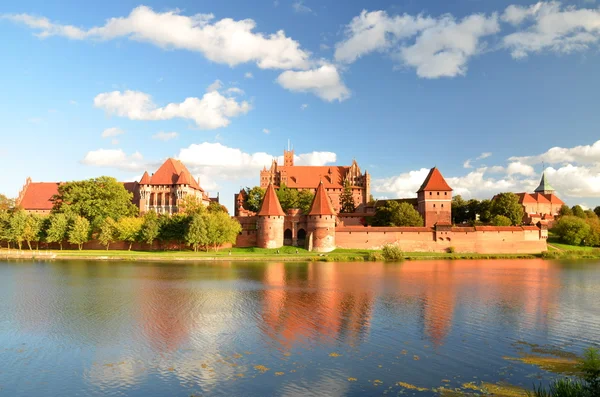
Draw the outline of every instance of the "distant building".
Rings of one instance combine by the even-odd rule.
[[[556,196],[555,190],[548,182],[544,172],[542,175],[540,183],[533,193],[516,193],[519,198],[519,203],[523,206],[524,212],[523,224],[536,224],[539,222],[550,226],[559,213],[561,206],[565,204],[561,199]]]
[[[363,173],[355,160],[350,166],[300,166],[294,165],[294,150],[284,150],[284,164],[280,166],[275,158],[269,169],[265,167],[260,173],[260,187],[266,188],[270,183],[277,187],[283,184],[292,189],[303,190],[309,190],[315,194],[321,182],[335,209],[338,213],[341,207],[340,196],[343,192],[345,183],[349,184],[351,188],[355,205],[359,209],[364,208],[370,197],[370,176],[367,171]]]

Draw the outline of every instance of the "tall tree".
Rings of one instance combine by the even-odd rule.
[[[59,186],[58,193],[53,199],[54,204],[53,212],[82,216],[89,220],[94,228],[97,228],[105,218],[110,217],[117,221],[123,217],[136,215],[140,212],[132,202],[133,195],[125,189],[124,185],[111,177],[102,177],[80,181],[69,182]]]
[[[122,217],[117,223],[116,227],[119,240],[129,243],[128,250],[131,250],[133,243],[138,240],[140,231],[141,231],[143,223],[143,218],[133,217]]]
[[[57,214],[51,214],[49,218],[49,224],[48,228],[46,232],[46,241],[49,243],[59,243],[60,249],[63,250],[63,242],[68,239],[69,219],[65,214],[59,213]]]
[[[572,216],[573,214],[573,212],[571,208],[564,204],[563,204],[559,210],[559,216]]]
[[[10,237],[13,242],[17,244],[19,250],[21,250],[23,241],[25,241],[26,233],[27,221],[28,215],[22,210],[18,210],[13,212],[10,218],[9,224],[10,226]]]
[[[200,199],[193,195],[186,195],[181,201],[179,205],[179,213],[184,214],[189,216],[202,213],[206,210],[206,206],[204,205]]]
[[[241,230],[241,226],[239,222],[221,211],[217,213],[214,213],[207,217],[207,224],[206,228],[207,232],[207,240],[209,245],[212,245],[215,251],[222,245],[226,243],[235,243],[237,236]]]
[[[307,189],[303,190],[301,190],[298,195],[298,207],[302,212],[303,214],[307,214],[310,210],[312,203],[314,199],[314,193],[311,191]]]
[[[286,211],[290,209],[295,209],[299,207],[299,202],[298,197],[299,195],[298,190],[288,188],[283,182],[276,192],[277,196],[279,200],[283,210]]]
[[[373,226],[423,226],[423,219],[414,206],[406,202],[397,202],[389,199],[384,206],[377,208],[373,221]]]
[[[158,239],[163,242],[177,242],[181,250],[181,245],[185,240],[185,235],[190,217],[183,214],[174,214],[171,216],[161,214],[159,217],[160,231]]]
[[[574,217],[575,216],[583,219],[587,218],[587,217],[584,210],[583,209],[580,205],[576,205],[572,207],[572,212]]]
[[[351,186],[349,181],[345,181],[343,191],[340,197],[340,204],[341,208],[340,212],[345,213],[353,213],[356,208],[353,195]]]
[[[104,219],[100,226],[100,230],[97,237],[99,242],[106,247],[106,251],[109,249],[109,245],[119,239],[119,235],[118,231],[117,224],[112,218],[109,217]]]
[[[72,244],[76,244],[79,250],[82,250],[83,244],[89,241],[91,230],[91,226],[89,221],[84,217],[80,216],[76,216],[71,219],[68,235],[68,241]]]
[[[265,189],[258,186],[252,188],[246,187],[246,202],[245,200],[246,209],[250,211],[257,212],[260,210],[261,204],[265,194]]]
[[[209,243],[208,234],[208,219],[214,215],[209,213],[210,214],[195,214],[191,217],[186,234],[186,242],[193,247],[195,252],[197,252],[199,247],[208,247]]]
[[[0,211],[5,211],[12,210],[14,207],[15,203],[14,199],[10,199],[6,196],[2,194],[0,194]]]
[[[584,219],[576,216],[562,216],[555,224],[552,231],[559,236],[562,241],[571,245],[581,245],[590,232],[590,227]]]
[[[10,216],[11,214],[7,211],[0,210],[0,242],[6,242],[9,248],[12,241],[11,237],[10,220]]]
[[[217,202],[211,201],[207,208],[206,208],[209,213],[223,212],[227,214],[228,214],[228,209],[223,205]]]
[[[451,206],[451,210],[453,223],[458,224],[464,223],[468,220],[467,213],[467,202],[463,199],[461,195],[455,195],[452,199]]]
[[[512,221],[508,217],[501,215],[495,215],[492,219],[491,221],[492,225],[497,226],[510,226],[512,225]]]
[[[43,221],[43,218],[38,215],[34,214],[28,214],[26,218],[25,227],[23,233],[23,238],[26,242],[30,250],[32,250],[32,242],[38,243],[39,247],[39,242],[42,234],[41,233]]]
[[[513,193],[508,192],[504,193],[501,193],[495,196],[491,204],[491,216],[501,215],[510,219],[513,225],[520,225],[523,221],[524,211],[522,206],[519,202],[518,196]]]
[[[491,200],[487,199],[483,199],[485,200],[480,201],[478,208],[479,220],[484,223],[487,223],[491,221],[492,217],[491,209],[492,205],[492,204]]]
[[[143,215],[143,222],[142,227],[139,234],[139,241],[146,244],[153,245],[154,240],[158,238],[160,231],[160,225],[159,220],[157,215],[153,210]]]

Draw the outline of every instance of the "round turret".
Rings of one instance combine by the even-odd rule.
[[[336,213],[333,208],[332,204],[325,190],[323,183],[321,182],[318,187],[309,212],[307,218],[307,226],[309,234],[309,250],[319,252],[328,252],[332,251],[336,248],[335,243],[335,235]]]
[[[279,248],[283,246],[284,234],[284,213],[280,203],[275,192],[273,185],[269,183],[260,210],[257,215],[258,216],[257,227],[257,246],[260,248]]]

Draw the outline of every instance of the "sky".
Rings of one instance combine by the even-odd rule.
[[[148,1],[108,0],[99,2],[23,0],[0,5],[0,88],[0,157],[4,172],[0,173],[0,192],[15,198],[29,176],[34,181],[67,181],[109,175],[123,181],[139,180],[144,171],[154,172],[167,157],[181,159],[212,197],[217,195],[232,212],[233,194],[242,187],[259,185],[259,170],[281,155],[290,141],[297,156],[296,165],[350,165],[353,159],[372,176],[372,194],[377,198],[413,197],[431,167],[437,166],[455,191],[465,198],[491,198],[496,192],[533,192],[543,171],[567,205],[600,206],[600,115],[598,97],[600,90],[600,5],[594,0],[551,2],[459,0],[345,0],[294,0]]]

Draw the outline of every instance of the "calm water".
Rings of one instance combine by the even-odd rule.
[[[415,394],[427,396],[433,393],[406,390],[396,384],[404,382],[427,388],[458,387],[469,381],[507,382],[528,387],[535,381],[551,379],[552,375],[533,366],[505,360],[504,356],[517,357],[524,341],[580,354],[586,346],[600,342],[600,263],[562,264],[548,261],[528,260],[524,261],[425,261],[400,264],[366,263],[255,264],[241,263],[189,264],[120,263],[106,262],[0,263],[0,396],[285,396],[328,395],[346,396]]]

